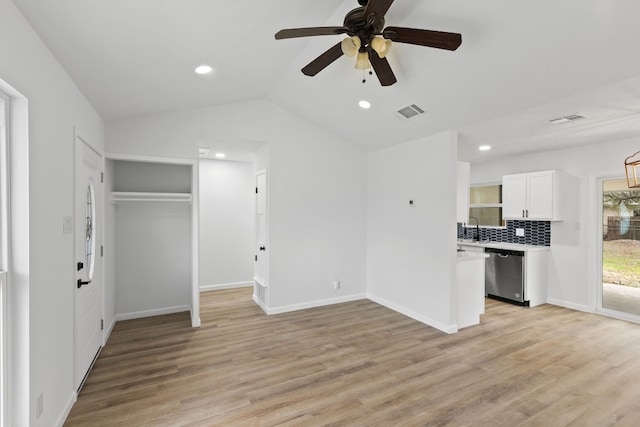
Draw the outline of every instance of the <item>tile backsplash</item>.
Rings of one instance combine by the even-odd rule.
[[[551,236],[551,223],[548,221],[536,221],[506,220],[506,228],[492,228],[480,227],[480,239],[501,242],[523,244],[543,246],[550,246]],[[464,228],[462,223],[458,223],[457,232],[457,238],[471,238],[475,237],[476,227],[468,224]],[[516,228],[523,228],[525,236],[523,237],[516,236]]]

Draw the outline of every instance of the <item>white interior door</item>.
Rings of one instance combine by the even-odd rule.
[[[256,264],[254,281],[266,288],[268,277],[268,257],[267,234],[267,178],[266,171],[261,171],[256,176]]]
[[[100,233],[102,221],[101,173],[102,157],[80,138],[76,137],[75,148],[76,152],[75,183],[75,259],[74,269],[76,274],[74,286],[75,298],[75,362],[76,368],[75,385],[79,390],[101,347],[102,313],[102,259],[99,252],[101,239]]]

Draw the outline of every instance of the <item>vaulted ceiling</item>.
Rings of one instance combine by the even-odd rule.
[[[459,158],[476,161],[495,156],[640,136],[640,58],[638,54],[640,3],[636,0],[483,0],[395,0],[386,16],[386,24],[462,33],[462,46],[454,52],[395,43],[388,59],[399,81],[391,87],[381,87],[374,75],[362,84],[362,72],[355,71],[353,58],[342,57],[313,78],[302,75],[300,69],[344,36],[324,36],[276,41],[273,36],[279,29],[310,26],[341,25],[346,12],[358,6],[356,0],[288,0],[264,1],[180,0],[13,0],[102,117],[107,121],[157,113],[265,98],[371,151],[450,129],[460,131]],[[408,120],[398,118],[396,111],[413,103],[427,112]],[[576,113],[586,116],[582,121],[550,126],[548,119]],[[194,75],[193,69],[204,62],[213,66],[216,72],[207,76]],[[488,154],[477,153],[477,145],[488,143],[495,148]],[[364,111],[357,106],[360,99],[371,101],[372,108]]]

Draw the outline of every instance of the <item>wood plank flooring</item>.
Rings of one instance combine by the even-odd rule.
[[[640,426],[640,325],[546,305],[528,309],[490,300],[481,324],[449,336],[367,300],[268,317],[251,300],[251,287],[203,293],[201,297],[202,328],[192,330],[187,313],[118,322],[64,426],[499,426]]]

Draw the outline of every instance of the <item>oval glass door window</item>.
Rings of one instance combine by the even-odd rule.
[[[88,280],[91,281],[94,273],[95,255],[95,235],[94,231],[96,226],[95,221],[95,188],[93,179],[90,176],[88,183],[87,191],[86,210],[85,214],[86,220],[86,237],[85,247],[87,270]]]

